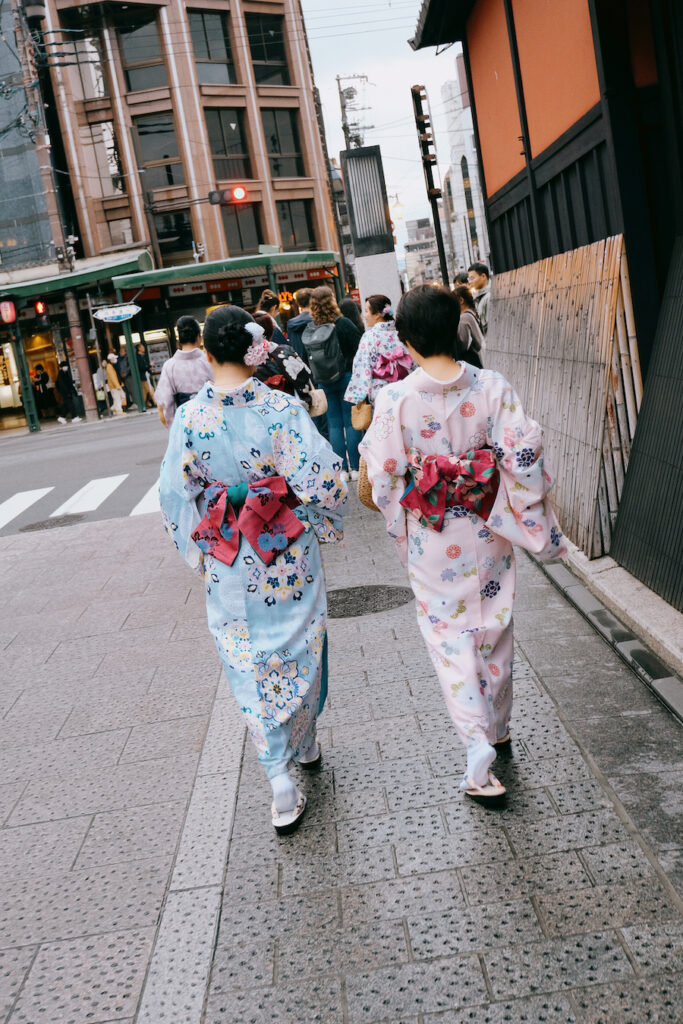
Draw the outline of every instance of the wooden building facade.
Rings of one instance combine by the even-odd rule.
[[[681,331],[683,308],[683,181],[683,6],[675,0],[446,0],[424,0],[412,46],[416,48],[462,42],[484,186],[493,268],[514,292],[509,276],[562,253],[571,254],[607,238],[622,236],[629,316],[637,339],[627,371],[636,382],[641,371],[644,385],[635,436],[624,439],[619,486],[610,500],[602,545],[595,543],[595,515],[600,522],[599,493],[592,496],[597,506],[579,532],[594,539],[581,545],[590,556],[607,552],[677,608],[683,609],[683,542],[679,525],[683,472],[680,453],[683,446]],[[609,394],[605,396],[605,417],[596,420],[593,448],[605,452],[610,425]],[[575,358],[568,351],[558,352],[550,336],[543,357]],[[575,405],[567,414],[582,414],[578,390]],[[613,359],[607,348],[597,362]],[[574,311],[577,333],[583,319]],[[565,344],[560,330],[556,343]]]

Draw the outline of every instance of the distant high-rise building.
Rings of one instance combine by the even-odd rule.
[[[409,288],[426,283],[441,283],[439,258],[434,228],[430,217],[406,221],[408,240],[405,245],[405,262]]]

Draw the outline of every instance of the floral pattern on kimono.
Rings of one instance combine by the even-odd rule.
[[[377,397],[374,420],[361,445],[376,503],[384,517],[402,563],[407,567],[418,608],[418,622],[437,673],[451,720],[468,749],[468,773],[481,785],[495,756],[493,744],[507,733],[512,705],[512,671],[513,649],[512,614],[515,586],[515,566],[512,542],[549,558],[564,554],[565,542],[547,497],[553,478],[543,454],[541,427],[525,415],[513,389],[500,374],[463,364],[459,376],[448,382],[436,381],[420,368],[399,384],[387,386]],[[441,530],[429,528],[400,504],[406,488],[406,472],[418,449],[424,459],[430,456],[460,457],[473,448],[488,448],[493,452],[500,477],[497,494],[488,515],[458,504],[446,507]]]
[[[387,381],[374,376],[374,371],[381,358],[387,358],[398,348],[407,355],[407,351],[399,338],[393,322],[380,321],[364,332],[353,360],[352,375],[344,396],[346,401],[355,404],[366,399],[373,405],[378,393],[387,385]]]
[[[281,773],[314,736],[327,682],[323,677],[326,649],[326,595],[319,543],[340,540],[347,485],[341,480],[341,462],[317,430],[300,402],[251,378],[238,388],[224,390],[212,383],[177,411],[161,471],[160,495],[164,525],[186,562],[204,575],[208,623],[232,691],[268,777]],[[267,565],[244,535],[240,535],[237,555],[231,566],[213,555],[209,544],[199,545],[191,538],[205,514],[212,484],[221,483],[227,488],[256,483],[270,477],[284,477],[298,503],[292,511],[305,530]]]

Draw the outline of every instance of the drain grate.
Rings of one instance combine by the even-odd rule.
[[[414,595],[411,589],[406,587],[378,585],[345,588],[328,591],[328,618],[342,618],[363,616],[393,609],[401,606],[411,601]]]
[[[19,532],[31,532],[52,529],[70,525],[79,521],[85,518],[85,513],[75,513],[52,518],[46,520],[34,522],[21,527]]]

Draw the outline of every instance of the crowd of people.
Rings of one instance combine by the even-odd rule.
[[[541,428],[525,414],[511,385],[499,374],[481,367],[488,320],[488,269],[475,264],[469,287],[448,290],[425,285],[404,294],[395,312],[387,295],[368,295],[362,310],[337,301],[329,288],[300,289],[296,314],[284,325],[273,293],[264,293],[253,316],[237,306],[216,306],[202,327],[187,316],[178,322],[179,349],[164,367],[155,393],[160,414],[169,428],[168,448],[161,468],[160,497],[165,527],[184,560],[205,578],[208,624],[229,683],[272,788],[272,823],[279,833],[296,829],[306,809],[306,798],[289,773],[291,763],[316,770],[323,760],[316,727],[328,692],[326,597],[320,545],[342,540],[349,482],[360,474],[359,497],[383,517],[416,596],[419,622],[451,720],[467,751],[462,791],[474,799],[497,802],[506,792],[491,768],[502,745],[509,743],[512,702],[514,543],[549,559],[564,554],[565,543],[547,497],[553,477],[543,453]],[[364,472],[373,498],[360,496]]]

